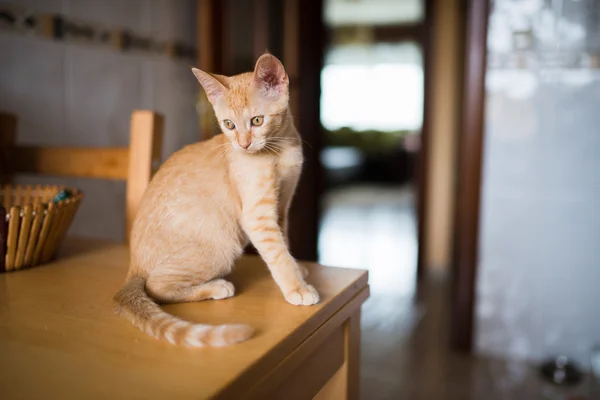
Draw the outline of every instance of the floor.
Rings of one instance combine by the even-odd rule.
[[[326,265],[369,269],[372,296],[363,307],[362,332],[361,398],[367,400],[423,399],[524,400],[559,400],[591,399],[577,396],[588,392],[589,383],[585,383],[574,389],[562,390],[547,384],[540,379],[534,366],[521,362],[467,356],[451,352],[448,347],[448,279],[442,274],[430,274],[426,282],[416,290],[415,275],[417,251],[414,197],[410,188],[395,188],[371,186],[354,186],[330,192],[326,198],[319,242],[321,256],[320,262]]]

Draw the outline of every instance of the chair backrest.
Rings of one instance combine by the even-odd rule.
[[[126,239],[128,243],[132,224],[143,194],[160,163],[164,117],[159,114],[145,109],[132,112],[130,130],[130,144],[128,148],[100,148],[27,146],[15,144],[17,119],[14,115],[0,113],[0,167],[5,173],[0,174],[0,179],[7,180],[8,174],[21,173],[28,173],[58,176],[80,177],[117,180],[123,180],[127,182],[126,197]]]

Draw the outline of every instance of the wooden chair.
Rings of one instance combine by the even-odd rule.
[[[0,113],[0,165],[1,171],[0,178],[5,184],[11,174],[18,173],[29,173],[46,175],[118,180],[123,180],[127,182],[126,197],[126,239],[128,243],[131,227],[141,198],[160,162],[164,119],[160,114],[144,109],[132,112],[130,130],[130,146],[123,148],[43,147],[15,145],[17,120],[15,115]]]

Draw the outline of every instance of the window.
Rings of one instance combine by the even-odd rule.
[[[422,124],[423,102],[423,72],[420,48],[417,44],[409,43],[393,44],[343,45],[332,47],[327,54],[321,77],[322,86],[321,103],[321,121],[326,129],[331,130],[348,127],[358,131],[370,129],[384,131],[419,130]]]

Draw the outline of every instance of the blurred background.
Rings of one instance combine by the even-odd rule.
[[[0,110],[18,115],[17,142],[37,145],[126,146],[130,113],[136,109],[152,109],[166,116],[162,161],[175,150],[218,133],[212,109],[188,67],[192,65],[211,72],[229,75],[252,70],[256,59],[267,49],[282,60],[290,77],[292,114],[305,143],[306,164],[291,214],[291,248],[296,257],[338,267],[369,269],[372,295],[363,308],[361,391],[363,399],[600,399],[600,173],[600,0],[27,0],[0,2]],[[68,179],[59,182],[84,189],[86,197],[69,234],[123,240],[125,183]],[[45,183],[38,178],[24,178],[22,183]]]

